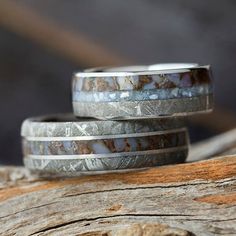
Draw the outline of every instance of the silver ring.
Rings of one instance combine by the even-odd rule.
[[[24,163],[27,168],[31,170],[39,171],[45,173],[74,173],[78,172],[81,173],[85,172],[118,170],[142,168],[159,166],[167,164],[174,164],[181,163],[185,161],[188,153],[188,147],[186,146],[177,149],[167,150],[163,150],[163,153],[154,153],[156,154],[148,153],[137,153],[134,155],[130,154],[126,156],[123,155],[119,157],[92,158],[86,158],[82,159],[74,158],[61,159],[44,157],[46,158],[38,157],[24,157]]]
[[[159,118],[163,116],[184,116],[194,113],[211,111],[213,107],[213,94],[212,75],[209,66],[199,66],[196,64],[156,64],[158,65],[144,66],[121,67],[115,68],[99,68],[91,69],[76,74],[73,78],[73,87],[72,89],[74,114],[79,117],[85,116],[88,117],[96,117],[102,119],[118,119],[125,117],[128,119],[134,119],[136,118],[143,119],[152,117]]]
[[[204,95],[206,96],[194,97],[190,98],[172,99],[166,100],[144,101],[137,101],[129,102],[131,101],[123,102],[101,102],[97,103],[91,102],[73,102],[74,112],[75,114],[79,114],[81,116],[88,116],[93,110],[92,115],[98,119],[104,120],[107,119],[122,120],[126,120],[150,118],[158,118],[178,116],[184,116],[191,115],[199,113],[203,113],[212,111],[213,103],[213,95]]]
[[[119,121],[101,121],[92,119],[88,120],[83,119],[77,120],[70,115],[60,116],[34,118],[28,119],[23,123],[21,132],[24,158],[24,163],[29,169],[42,171],[57,172],[98,171],[137,168],[154,166],[162,164],[183,162],[187,156],[189,140],[187,130],[182,126],[182,122],[177,119],[145,120]]]

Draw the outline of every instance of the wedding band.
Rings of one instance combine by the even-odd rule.
[[[99,68],[91,69],[76,74],[73,78],[73,85],[72,89],[74,114],[77,116],[94,117],[101,119],[135,119],[158,118],[165,116],[182,116],[211,111],[213,107],[213,99],[212,76],[209,66],[199,66],[196,64],[159,64],[148,66],[137,66],[113,68]]]
[[[123,169],[141,168],[166,164],[183,162],[187,158],[189,140],[188,134],[181,121],[176,118],[156,120],[108,121],[97,120],[93,119],[77,119],[70,115],[55,115],[28,119],[23,123],[21,133],[25,166],[32,170],[39,170],[45,172],[70,172],[101,171]]]

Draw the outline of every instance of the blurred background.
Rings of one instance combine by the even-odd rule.
[[[64,0],[20,0],[0,0],[0,7],[0,131],[0,164],[22,164],[20,133],[21,122],[27,117],[50,113],[71,112],[71,77],[74,71],[88,67],[114,65],[162,63],[169,62],[196,62],[202,64],[212,64],[215,81],[215,110],[213,114],[189,118],[189,123],[192,143],[229,129],[235,126],[236,100],[236,0],[206,0],[202,1],[190,0],[133,0],[125,1],[103,0],[88,0],[84,1],[72,0],[68,1]]]

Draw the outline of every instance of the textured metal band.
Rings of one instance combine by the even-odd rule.
[[[177,128],[179,129],[175,129],[160,131],[148,132],[138,133],[120,134],[114,135],[116,134],[110,135],[90,136],[79,136],[59,137],[35,137],[29,136],[25,137],[25,140],[30,141],[38,141],[42,142],[47,141],[47,142],[54,141],[54,142],[59,141],[84,141],[99,140],[108,139],[127,138],[135,138],[152,136],[161,135],[166,135],[181,132],[185,132],[186,130],[186,128]]]
[[[45,116],[26,119],[23,123],[21,129],[21,135],[24,137],[39,137],[66,137],[89,136],[113,135],[124,134],[139,133],[161,131],[177,129],[182,128],[184,124],[183,120],[175,118],[164,118],[160,120],[151,119],[147,120],[117,121],[105,120],[107,121],[85,118],[77,118],[70,114],[58,114],[52,115]]]
[[[203,112],[208,112],[212,110],[213,106],[213,94],[201,96],[196,97],[162,100],[139,101],[115,102],[94,103],[86,102],[73,102],[74,115],[78,116],[84,116],[88,117],[91,116],[95,117],[99,119],[109,119],[120,120],[135,119],[160,118],[171,116],[184,116],[196,113]]]
[[[25,166],[31,170],[37,170],[42,172],[61,173],[65,172],[66,173],[80,172],[97,171],[117,170],[139,168],[152,167],[167,164],[181,163],[185,161],[188,153],[188,149],[187,145],[182,147],[159,150],[155,153],[155,149],[149,152],[137,152],[133,155],[130,153],[127,155],[122,154],[118,156],[94,158],[90,157],[78,158],[74,157],[70,158],[51,157],[47,158],[48,157],[27,156],[24,158],[24,162]]]
[[[126,168],[135,168],[153,166],[162,163],[162,158],[164,158],[164,162],[175,163],[179,161],[178,156],[171,155],[171,160],[167,160],[167,153],[177,153],[182,152],[181,160],[185,160],[186,156],[183,152],[187,152],[189,142],[187,130],[183,128],[182,123],[177,119],[146,120],[120,121],[104,121],[84,119],[77,120],[72,116],[68,115],[62,116],[50,116],[28,119],[23,123],[22,128],[24,160],[28,168],[44,171],[45,170],[56,171],[71,171],[70,168],[80,171],[93,170],[109,170]]]

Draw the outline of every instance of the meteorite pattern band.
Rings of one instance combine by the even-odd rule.
[[[26,167],[32,170],[54,173],[76,173],[92,171],[108,171],[113,170],[132,169],[149,167],[158,166],[166,164],[171,164],[180,163],[184,162],[187,156],[188,152],[188,147],[186,146],[175,148],[163,149],[156,151],[137,152],[133,154],[131,153],[127,154],[121,153],[115,156],[104,156],[99,158],[97,157],[90,157],[85,155],[81,158],[76,157],[72,156],[71,158],[67,157],[65,158],[62,156],[47,156],[43,157],[35,156],[28,156],[24,158],[24,163]]]
[[[24,161],[27,167],[34,169],[57,171],[70,169],[71,170],[101,170],[125,168],[140,168],[140,162],[144,163],[144,167],[151,165],[151,163],[161,163],[163,162],[174,163],[180,159],[185,161],[189,141],[186,129],[181,126],[181,122],[175,119],[170,119],[143,121],[118,121],[74,120],[69,115],[68,120],[64,116],[54,118],[46,117],[26,120],[23,124],[22,128]],[[172,153],[176,152],[180,157],[176,158]],[[174,156],[172,160],[167,159],[168,155]],[[38,130],[40,126],[42,128],[40,132]],[[77,132],[73,129],[77,126]]]
[[[164,118],[157,121],[153,119],[143,120],[117,121],[105,120],[107,121],[91,119],[76,118],[71,114],[59,114],[57,115],[51,115],[33,118],[28,119],[23,122],[21,130],[21,135],[28,138],[37,137],[52,137],[56,140],[56,137],[66,137],[89,136],[114,135],[128,134],[135,133],[138,135],[138,133],[150,132],[159,131],[164,132],[168,130],[178,129],[184,127],[184,121],[176,118]]]
[[[177,116],[184,116],[204,112],[208,112],[212,110],[213,106],[213,95],[203,95],[205,96],[187,98],[162,100],[137,101],[113,102],[96,103],[90,102],[73,102],[73,107],[75,115],[82,116],[87,116],[91,115],[99,119],[108,119],[121,120],[136,119],[153,118],[157,118],[170,117],[174,115]]]

